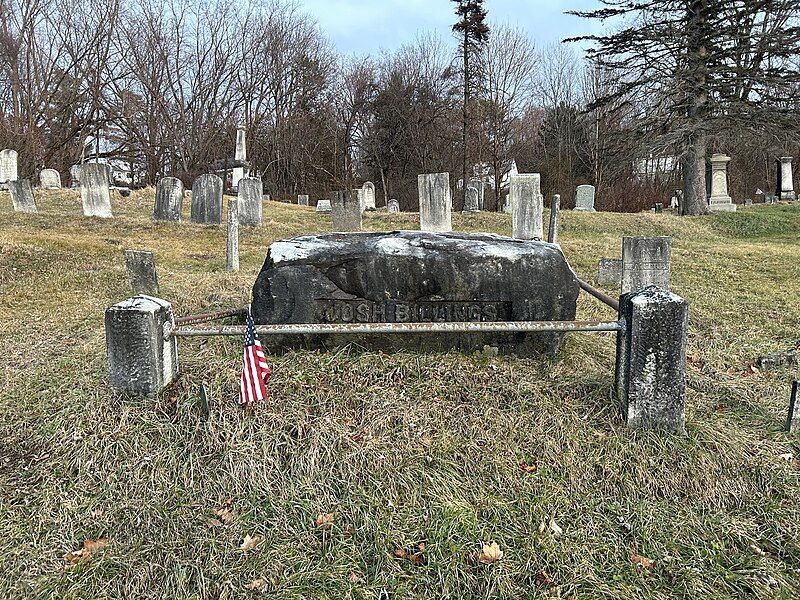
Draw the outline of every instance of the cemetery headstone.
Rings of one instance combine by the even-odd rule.
[[[794,188],[794,184],[792,163],[793,157],[789,156],[780,158],[780,186],[776,193],[780,198],[782,200],[794,201],[796,198],[796,194]]]
[[[363,210],[372,211],[376,211],[375,188],[374,183],[368,181],[363,184],[362,188],[363,192]]]
[[[475,188],[478,192],[478,210],[483,212],[484,208],[484,200],[485,202],[484,193],[485,193],[484,188],[483,182],[479,179],[471,179],[468,185]]]
[[[338,232],[358,232],[362,230],[362,210],[360,190],[353,190],[349,191],[341,191],[333,192],[330,199],[333,231]]]
[[[244,177],[239,181],[238,190],[238,224],[245,226],[256,227],[261,226],[263,219],[263,187],[261,179]]]
[[[84,163],[80,169],[80,185],[84,216],[94,216],[104,218],[112,218],[112,213],[110,200],[109,171],[108,165],[101,163]]]
[[[40,186],[44,189],[58,189],[62,188],[60,174],[56,169],[43,169],[40,173]]]
[[[753,200],[751,199],[745,199],[745,206],[752,206],[753,204]]]
[[[11,197],[14,212],[34,213],[38,212],[35,202],[31,185],[29,180],[10,180],[7,184]]]
[[[166,334],[166,326],[174,326],[175,322],[170,303],[155,297],[140,294],[106,309],[105,322],[109,383],[112,388],[138,396],[151,396],[160,392],[178,376],[177,338]]]
[[[200,224],[210,224],[217,225],[221,224],[222,206],[223,195],[222,194],[222,182],[221,178],[213,174],[204,174],[195,179],[192,189],[191,216],[192,222]]]
[[[595,185],[581,185],[576,187],[576,201],[574,210],[578,211],[595,212]]]
[[[540,188],[541,176],[537,174],[520,174],[510,176],[509,197],[512,207],[512,236],[517,239],[543,239],[543,198]]]
[[[0,152],[0,189],[7,189],[7,183],[10,181],[16,181],[18,178],[18,154],[16,150],[10,149],[5,149]]]
[[[247,157],[246,148],[246,131],[244,126],[239,126],[237,130],[235,152],[235,161],[245,161]],[[246,176],[244,167],[234,167],[232,172],[231,186],[238,189],[240,180]]]
[[[518,240],[491,234],[443,233],[404,231],[389,233],[333,234],[304,236],[273,243],[252,292],[252,312],[255,323],[364,323],[469,322],[543,320],[573,320],[580,284],[559,247],[542,242]],[[461,348],[471,350],[489,345],[499,348],[501,352],[522,355],[557,352],[564,334],[536,333],[418,334],[359,337],[358,344],[387,351],[411,347],[427,349]],[[279,346],[330,347],[353,341],[353,337],[310,335],[269,338]]]
[[[679,207],[678,200],[677,196],[673,196],[671,199],[670,204],[670,208],[673,209],[678,209]]]
[[[686,352],[689,314],[686,300],[660,287],[650,286],[637,292],[623,295],[620,302],[620,316],[627,325],[617,338],[616,394],[624,409],[627,426],[636,429],[658,429],[680,434],[685,434]]]
[[[307,195],[298,195],[298,205],[303,206],[309,206],[309,196]]]
[[[711,158],[711,193],[709,199],[709,210],[713,212],[732,212],[736,211],[736,207],[728,193],[727,166],[731,159],[730,157],[722,154],[714,154]]]
[[[173,177],[164,177],[157,183],[153,216],[155,221],[172,221],[177,222],[181,221],[182,217],[183,202],[185,194],[184,186],[180,179]]]
[[[550,208],[550,217],[548,235],[548,243],[558,243],[558,232],[560,220],[560,195],[557,194],[552,197]]]
[[[330,199],[321,199],[317,201],[316,208],[316,212],[325,213],[329,213],[332,211],[332,207]]]
[[[76,189],[80,187],[80,179],[81,165],[74,165],[70,167],[70,186],[72,189]]]
[[[621,289],[622,293],[637,292],[649,286],[654,285],[668,290],[670,285],[671,269],[671,237],[662,236],[662,237],[623,237],[622,280]]]
[[[239,257],[239,198],[231,198],[228,203],[227,226],[226,266],[226,271],[231,272],[239,271],[240,266]]]
[[[154,257],[152,252],[140,250],[125,250],[124,256],[128,277],[134,295],[158,296],[159,292],[159,288]]]
[[[479,195],[478,190],[474,187],[468,186],[465,191],[465,196],[463,213],[475,213],[480,212],[479,205]]]
[[[655,213],[658,214],[662,213],[663,209],[663,204],[661,203],[655,203],[654,210],[655,208]]]
[[[390,199],[387,203],[387,211],[390,213],[399,213],[400,211],[400,207],[399,203],[397,199]]]
[[[598,270],[598,284],[600,285],[617,287],[621,285],[622,275],[622,259],[603,258],[599,261]]]
[[[434,174],[424,174],[418,176],[418,186],[420,213],[420,230],[430,232],[448,232],[452,230],[451,214],[452,210],[452,201],[449,180],[449,173],[438,173]]]

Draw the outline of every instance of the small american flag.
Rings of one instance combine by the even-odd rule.
[[[764,193],[760,188],[757,188],[756,193],[755,191],[756,195],[760,195]]]
[[[253,406],[257,401],[267,399],[269,395],[266,387],[266,381],[270,378],[271,372],[267,364],[261,343],[256,332],[252,317],[248,311],[246,322],[246,330],[244,342],[244,348],[243,367],[240,385],[240,391],[239,404],[244,407]]]

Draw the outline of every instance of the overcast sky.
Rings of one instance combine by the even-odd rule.
[[[433,31],[448,37],[455,18],[454,11],[455,4],[450,0],[300,0],[301,7],[315,19],[340,52],[346,54],[376,54],[382,49],[393,50],[415,38],[418,32]],[[593,21],[563,14],[567,10],[596,8],[599,4],[596,0],[486,0],[484,5],[488,12],[490,23],[511,23],[524,28],[531,34],[540,48],[564,38],[599,31],[601,26]]]

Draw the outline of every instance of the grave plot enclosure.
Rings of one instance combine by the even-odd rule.
[[[340,233],[301,237],[274,243],[253,289],[252,312],[257,324],[339,323],[356,324],[397,323],[432,323],[518,321],[570,321],[575,319],[579,282],[558,246],[538,241],[525,241],[487,234],[404,232],[365,234]],[[390,351],[405,348],[475,350],[491,344],[502,352],[523,355],[558,352],[564,333],[558,332],[442,333],[438,334],[372,335],[356,339],[364,347]],[[325,334],[311,334],[300,336],[274,336],[269,343],[287,347],[322,348],[352,342],[354,338]]]

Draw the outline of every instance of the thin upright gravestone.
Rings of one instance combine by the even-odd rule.
[[[7,183],[11,197],[14,212],[37,213],[38,211],[35,202],[32,189],[29,180],[16,180],[14,181],[8,181]]]
[[[124,253],[125,263],[129,281],[134,295],[138,295],[142,294],[150,296],[158,296],[159,292],[159,288],[154,258],[152,252],[140,250],[126,250]]]
[[[239,126],[237,130],[235,152],[235,161],[245,161],[247,156],[246,151],[246,131],[244,126]],[[241,179],[246,176],[244,167],[235,167],[232,171],[232,178],[231,183],[232,187],[238,188]]]
[[[239,198],[231,198],[228,203],[227,226],[226,268],[227,271],[232,272],[239,271],[240,266],[239,257]]]
[[[781,157],[779,160],[779,166],[780,182],[779,189],[775,191],[781,200],[795,201],[796,195],[794,188],[794,185],[792,163],[793,157],[790,156],[786,157]]]
[[[418,184],[420,215],[420,231],[439,232],[452,232],[452,201],[449,183],[449,173],[437,173],[435,174],[424,174],[418,176]]]
[[[80,188],[80,179],[81,165],[74,165],[70,167],[70,188],[75,189]]]
[[[7,189],[7,185],[9,181],[16,181],[18,178],[18,152],[12,149],[5,149],[0,152],[0,189]]]
[[[157,183],[153,217],[157,221],[181,221],[184,196],[184,186],[180,179],[173,177],[164,177]]]
[[[540,188],[541,174],[520,174],[510,176],[509,197],[512,207],[512,236],[517,239],[536,239],[540,240],[544,237],[543,230],[543,198]]]
[[[614,287],[620,286],[622,278],[622,259],[603,258],[599,261],[598,270],[598,285],[616,286]]]
[[[558,233],[560,218],[560,195],[557,194],[552,197],[550,208],[550,217],[548,235],[548,243],[558,243]]]
[[[62,188],[60,174],[56,169],[43,169],[40,173],[40,186],[44,189],[58,189]]]
[[[303,206],[309,206],[309,196],[307,195],[298,195],[298,205]]]
[[[576,187],[576,201],[574,211],[595,212],[595,196],[596,190],[594,185],[581,185]]]
[[[468,187],[474,187],[478,192],[478,210],[483,212],[484,208],[484,189],[483,182],[479,179],[473,179],[469,181]]]
[[[387,211],[390,213],[398,213],[400,212],[400,208],[398,200],[394,199],[390,199],[387,203]]]
[[[731,159],[730,157],[722,154],[714,154],[711,158],[711,193],[709,199],[709,210],[713,212],[736,212],[736,207],[728,193],[727,166]]]
[[[670,285],[671,267],[671,237],[623,237],[622,279],[621,288],[622,294],[638,291],[653,285],[668,290]]]
[[[256,227],[261,225],[263,220],[263,188],[261,179],[251,178],[244,178],[239,181],[238,192],[238,220],[240,225],[247,226]]]
[[[192,189],[191,218],[192,222],[200,224],[213,224],[217,225],[221,224],[222,204],[222,182],[221,178],[213,174],[204,174],[197,178],[194,182]]]
[[[374,183],[368,181],[363,184],[362,188],[363,192],[363,204],[362,209],[369,211],[376,211],[375,188]]]
[[[362,208],[359,190],[352,190],[350,191],[342,191],[332,192],[330,201],[333,226],[333,231],[338,232],[357,232],[362,230]]]
[[[80,185],[84,216],[94,216],[104,218],[112,218],[112,213],[110,200],[109,177],[109,170],[108,165],[101,163],[84,163],[80,169]]]
[[[480,212],[479,205],[479,193],[477,189],[470,184],[465,191],[465,198],[462,213],[476,213]]]

